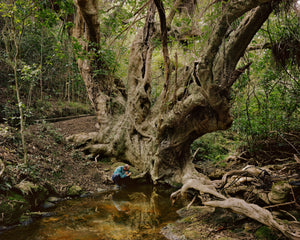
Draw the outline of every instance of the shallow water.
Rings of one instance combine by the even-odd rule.
[[[157,189],[150,186],[141,186],[138,187],[96,195],[88,197],[60,202],[52,211],[56,213],[53,216],[40,219],[28,226],[18,227],[12,230],[0,234],[0,240],[128,240],[132,239],[136,240],[140,239],[147,240],[159,240],[166,239],[160,232],[161,228],[170,222],[175,221],[178,217],[175,211],[181,206],[173,207],[169,199],[169,193]]]

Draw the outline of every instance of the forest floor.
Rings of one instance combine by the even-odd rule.
[[[83,117],[51,123],[48,126],[48,132],[54,133],[54,140],[64,144],[51,144],[50,147],[51,154],[48,155],[54,159],[49,159],[50,166],[46,162],[46,165],[40,169],[42,176],[48,176],[48,181],[55,183],[55,187],[59,194],[64,195],[71,186],[77,185],[81,187],[84,191],[95,192],[107,187],[107,185],[112,185],[110,178],[111,167],[111,162],[99,162],[90,159],[86,159],[86,156],[74,145],[65,141],[66,137],[82,132],[86,133],[99,131],[96,127],[96,116],[89,116],[87,117]],[[32,125],[29,129],[31,132],[32,136],[37,136],[40,132],[41,128],[44,128],[43,125]],[[40,155],[39,154],[40,149],[31,153],[34,156]],[[48,171],[49,167],[51,168],[52,165],[55,169],[49,172]],[[44,143],[47,147],[47,138],[42,138],[45,142]],[[55,153],[57,153],[57,157],[55,157]]]
[[[93,116],[84,117],[50,123],[41,123],[32,125],[28,127],[26,137],[28,156],[28,166],[22,165],[20,158],[21,152],[20,147],[20,140],[17,130],[4,125],[0,125],[0,158],[4,164],[5,170],[0,177],[0,203],[6,199],[11,199],[9,192],[18,192],[17,186],[23,181],[29,181],[44,186],[50,191],[52,195],[67,196],[69,189],[73,186],[80,186],[83,192],[98,192],[104,189],[113,188],[113,184],[110,178],[113,170],[112,167],[113,162],[107,161],[101,162],[94,159],[90,159],[82,153],[80,147],[66,141],[66,137],[83,132],[87,133],[97,131],[96,124],[96,118]],[[262,230],[270,236],[259,238],[257,232],[263,225],[244,217],[239,216],[226,210],[211,212],[207,212],[207,209],[198,212],[193,206],[189,209],[183,210],[178,214],[183,218],[176,223],[169,225],[163,229],[163,233],[170,239],[216,239],[223,238],[230,239],[278,239],[278,235],[268,228]],[[284,161],[293,161],[293,152],[287,144],[281,149],[274,147],[270,141],[262,151],[254,157],[250,155],[248,151],[244,151],[238,158],[233,160],[229,158],[224,166],[216,165],[212,163],[204,163],[198,167],[201,172],[207,175],[211,178],[219,178],[225,173],[233,169],[240,169],[250,164],[257,165],[265,161],[265,165],[275,163],[280,165]],[[285,171],[297,172],[297,169],[286,169]],[[0,208],[0,214],[4,210]],[[180,236],[185,236],[185,238],[180,238]],[[21,209],[23,212],[27,209]]]
[[[112,181],[110,180],[112,168],[110,170],[111,162],[98,162],[93,159],[87,159],[81,151],[82,150],[77,150],[77,146],[71,145],[73,150],[68,151],[67,158],[63,160],[64,172],[62,173],[66,182],[65,183],[61,182],[59,188],[65,191],[67,187],[71,184],[80,186],[85,191],[95,192],[107,187],[107,185],[112,185]],[[96,127],[96,116],[87,116],[89,117],[84,117],[61,121],[53,123],[53,129],[61,134],[65,141],[65,138],[71,135],[84,132],[84,133],[95,132],[99,130]],[[61,149],[62,153],[65,150]]]
[[[70,195],[68,191],[73,187],[80,187],[78,193],[103,191],[103,189],[112,188],[113,184],[110,178],[112,170],[110,162],[98,162],[93,159],[88,159],[77,146],[66,141],[65,138],[70,135],[82,132],[90,132],[97,131],[95,117],[90,116],[52,123],[42,123],[31,125],[26,128],[26,140],[28,156],[28,164],[23,163],[22,156],[21,142],[18,130],[9,126],[4,124],[0,124],[0,207],[0,230],[2,225],[9,225],[18,223],[20,215],[24,212],[32,211],[33,202],[35,209],[42,204],[49,195],[63,197]],[[40,196],[40,192],[44,192],[44,196]]]

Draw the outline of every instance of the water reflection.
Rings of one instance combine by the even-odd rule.
[[[60,203],[55,209],[56,215],[48,218],[44,218],[27,227],[21,227],[4,233],[0,235],[0,239],[13,240],[109,240],[142,239],[144,240],[151,239],[161,240],[165,238],[160,234],[160,230],[167,222],[174,221],[177,217],[176,208],[171,206],[169,199],[169,194],[148,186],[141,186],[139,187],[131,188],[114,192],[103,194],[82,199],[71,200]]]

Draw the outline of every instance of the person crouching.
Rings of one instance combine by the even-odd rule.
[[[123,165],[125,166],[121,166],[117,167],[113,173],[112,178],[113,181],[116,185],[118,189],[122,186],[122,187],[126,187],[126,183],[128,179],[132,173],[129,171],[129,167],[130,168],[128,164]]]

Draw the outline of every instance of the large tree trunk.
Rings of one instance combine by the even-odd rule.
[[[170,26],[174,13],[166,18],[161,2],[156,1],[160,14],[160,18],[165,20],[161,25],[155,23],[156,6],[154,1],[150,1],[148,12],[144,28],[138,32],[132,44],[128,70],[127,93],[123,92],[121,83],[108,74],[95,76],[93,70],[105,67],[95,53],[84,59],[79,58],[78,65],[87,88],[88,94],[96,112],[100,128],[97,136],[86,149],[96,155],[102,157],[114,157],[132,164],[144,174],[149,174],[154,182],[161,181],[170,183],[183,182],[191,178],[199,178],[208,183],[209,179],[196,172],[190,161],[190,144],[199,137],[210,132],[227,129],[231,126],[232,120],[229,101],[230,87],[247,66],[240,69],[236,69],[237,64],[253,37],[268,17],[273,7],[270,0],[237,0],[224,3],[224,9],[215,26],[200,59],[179,70],[178,79],[174,85],[174,78],[167,76],[165,88],[152,108],[150,98],[152,84],[151,77],[151,61],[153,49],[152,40],[160,36],[160,25],[163,32],[161,36],[165,38],[167,18]],[[75,0],[77,8],[76,21],[73,34],[87,52],[93,53],[99,49],[100,33],[98,19],[98,10],[97,0]],[[244,16],[238,27],[228,35],[227,33],[231,23],[242,16]],[[165,44],[163,48],[166,62],[169,57]],[[181,2],[176,0],[177,6]]]
[[[112,120],[111,105],[114,104],[119,108],[119,111],[124,111],[126,95],[124,92],[125,87],[123,83],[108,73],[107,72],[108,68],[101,58],[100,52],[101,48],[100,43],[100,25],[98,21],[98,0],[75,0],[74,2],[77,8],[75,15],[75,25],[72,34],[81,46],[79,52],[79,56],[77,61],[80,72],[85,84],[89,98],[96,113],[98,122],[102,129],[109,127]]]
[[[85,141],[89,143],[84,150],[98,158],[105,157],[116,158],[120,161],[128,162],[140,170],[141,175],[149,175],[154,183],[161,182],[172,184],[182,183],[183,187],[170,196],[175,199],[191,188],[221,199],[221,201],[204,202],[205,205],[229,208],[279,230],[290,239],[299,239],[298,222],[289,225],[273,217],[269,211],[235,198],[227,198],[215,189],[216,182],[212,182],[209,178],[197,172],[193,166],[190,156],[190,145],[196,139],[207,133],[215,131],[228,129],[231,125],[233,120],[230,114],[230,88],[239,76],[250,64],[237,68],[239,61],[253,37],[267,19],[278,1],[268,0],[235,0],[222,2],[222,13],[216,23],[200,58],[172,75],[170,71],[170,66],[167,42],[167,29],[172,26],[172,20],[175,15],[175,9],[183,4],[182,0],[175,1],[174,8],[170,11],[170,15],[166,17],[162,2],[158,0],[147,2],[149,6],[144,28],[139,31],[132,43],[130,56],[126,91],[123,83],[108,73],[104,74],[95,74],[95,70],[108,70],[105,64],[97,54],[101,47],[97,0],[79,0],[75,1],[77,7],[76,20],[73,35],[81,45],[83,50],[90,53],[78,59],[78,65],[90,99],[95,109],[99,125],[99,133],[85,136]],[[163,91],[152,107],[150,99],[152,85],[151,66],[151,61],[153,50],[153,39],[162,37],[164,61],[165,65],[165,82]],[[237,29],[229,31],[231,24],[242,16]],[[161,25],[155,23],[156,8],[160,14]],[[78,136],[73,136],[75,141]],[[83,141],[81,135],[79,141]],[[258,211],[255,215],[253,210]]]

